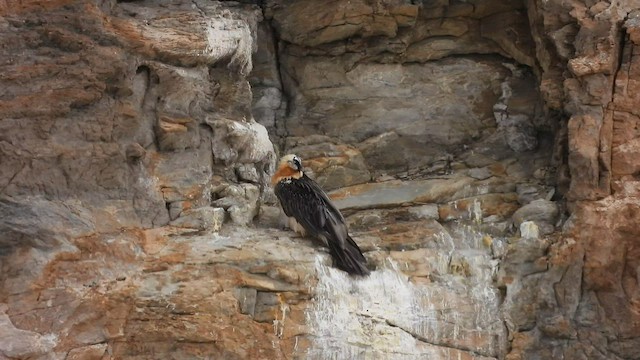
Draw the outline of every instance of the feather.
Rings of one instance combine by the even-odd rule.
[[[293,218],[306,230],[307,234],[320,241],[323,245],[328,247],[335,264],[339,268],[351,274],[362,275],[368,275],[369,271],[366,266],[366,260],[357,244],[350,236],[343,216],[316,182],[303,173],[297,178],[281,178],[275,185],[274,191],[279,200],[286,215]]]

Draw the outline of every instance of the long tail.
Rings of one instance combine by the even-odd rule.
[[[366,265],[366,259],[358,246],[350,236],[347,236],[344,248],[340,248],[336,242],[330,241],[328,242],[330,253],[334,261],[334,265],[338,268],[352,275],[356,275],[365,276],[370,274],[370,272]]]

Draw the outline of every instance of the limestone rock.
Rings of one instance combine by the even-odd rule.
[[[0,239],[0,248],[9,249],[16,247],[33,247],[51,249],[68,244],[68,239],[91,234],[95,229],[95,225],[89,218],[88,211],[77,204],[60,202],[53,202],[37,197],[32,197],[24,199],[0,198],[0,231],[3,235]]]
[[[266,17],[272,19],[277,33],[283,39],[278,58],[283,66],[282,86],[285,93],[290,94],[289,111],[282,119],[284,124],[279,133],[285,136],[327,135],[342,142],[359,148],[369,169],[394,174],[414,168],[430,166],[462,144],[476,141],[492,132],[496,124],[491,118],[492,110],[486,106],[488,99],[497,100],[501,91],[499,83],[506,79],[510,64],[494,62],[489,56],[478,61],[472,57],[478,54],[499,54],[529,65],[535,64],[531,35],[526,21],[521,21],[526,7],[520,2],[489,6],[481,2],[469,4],[428,3],[419,7],[401,2],[387,2],[374,6],[363,2],[337,3],[320,7],[308,1],[297,1],[285,6],[278,0],[267,5]],[[299,23],[296,14],[308,14],[307,19],[316,19],[318,23]],[[531,76],[525,80],[529,89],[535,89],[535,79]],[[530,141],[532,132],[520,129],[511,137],[526,133]],[[403,21],[397,14],[411,15]],[[508,27],[494,25],[508,23]],[[535,99],[538,93],[531,92]]]
[[[568,354],[578,349],[590,355],[599,350],[617,356],[637,349],[635,342],[608,344],[605,337],[636,330],[634,326],[624,327],[608,327],[609,322],[621,322],[623,317],[637,317],[630,313],[629,303],[621,302],[614,305],[607,300],[597,300],[605,293],[630,290],[636,295],[635,277],[619,269],[613,264],[628,261],[628,255],[619,250],[636,236],[628,221],[637,215],[637,207],[627,200],[619,199],[615,201],[585,202],[580,204],[565,227],[565,238],[551,246],[548,251],[548,257],[536,271],[544,270],[537,276],[524,277],[520,282],[512,277],[511,285],[507,285],[507,303],[530,304],[526,306],[513,307],[512,317],[515,336],[531,336],[526,344],[518,344],[523,348],[511,350],[516,354],[528,355],[541,353],[534,346],[547,341],[541,334],[555,338],[569,339],[571,346],[558,348],[557,352]],[[551,288],[540,288],[535,285],[550,282],[556,284]],[[599,323],[603,332],[586,329]],[[543,250],[531,254],[528,259],[545,254]],[[598,316],[603,310],[610,314],[605,320]],[[506,262],[516,261],[521,264],[526,259],[514,258]],[[591,340],[585,343],[579,340],[581,336],[586,336]],[[540,325],[531,330],[531,324],[536,322]],[[531,292],[531,288],[537,289],[537,293]],[[541,241],[531,239],[527,241]]]
[[[97,344],[95,345],[91,345],[79,348],[72,349],[67,355],[67,359],[71,360],[92,359],[101,359],[107,350],[107,344]]]
[[[403,204],[407,204],[423,202],[438,202],[446,200],[471,183],[471,180],[463,177],[453,181],[433,180],[426,180],[409,182],[393,181],[378,183],[371,183],[344,188],[334,191],[329,194],[337,207],[341,209],[356,208],[360,209],[364,208],[398,206]]]
[[[263,203],[260,207],[258,218],[258,223],[259,223],[270,228],[286,228],[288,225],[286,218],[279,204],[275,206],[267,205]]]
[[[521,205],[525,205],[535,200],[542,199],[547,200],[551,200],[551,199],[555,193],[555,189],[550,189],[546,187],[535,184],[527,183],[522,184],[518,184],[516,192],[518,193],[518,201]]]
[[[558,206],[554,202],[542,199],[535,200],[523,206],[513,213],[512,219],[517,227],[520,227],[523,222],[532,221],[536,224],[542,234],[550,234],[553,230],[559,214]]]
[[[0,358],[153,358],[287,359],[291,358],[496,359],[633,359],[640,353],[638,254],[638,137],[640,13],[636,2],[539,0],[521,1],[282,1],[49,1],[35,0],[0,4],[0,323]],[[278,226],[279,208],[268,183],[277,152],[301,152],[313,176],[332,191],[373,271],[369,278],[354,279],[333,268],[327,250]],[[232,220],[216,232],[198,231],[218,226],[208,221],[227,212]],[[561,229],[554,229],[561,203],[571,216]],[[522,236],[514,236],[513,227],[505,220],[517,206],[523,205],[512,217]]]
[[[582,115],[580,116],[573,116],[569,121],[569,134],[570,170],[572,174],[580,174],[578,179],[572,181],[568,196],[578,199],[582,197],[595,198],[600,197],[604,194],[599,189],[599,162],[598,138],[592,133],[601,127],[600,120],[597,116],[589,115]]]
[[[212,126],[215,135],[212,143],[214,156],[217,160],[221,160],[227,162],[266,162],[273,161],[273,146],[269,138],[264,126],[253,121],[245,123],[227,120],[217,120],[208,123]]]
[[[520,236],[523,238],[531,239],[535,239],[539,238],[539,228],[534,221],[522,221],[519,226]]]
[[[476,179],[480,180],[484,180],[492,176],[490,169],[485,167],[486,168],[473,168],[468,171],[468,175],[473,178]]]
[[[268,88],[254,90],[254,104],[252,110],[257,122],[269,129],[275,132],[276,124],[276,117],[281,117],[281,109],[283,105],[283,96],[280,89],[273,87],[266,87]]]
[[[169,203],[169,216],[171,220],[175,220],[185,211],[190,209],[193,205],[193,203],[189,201],[176,201]]]
[[[418,206],[410,208],[409,212],[413,214],[417,217],[419,218],[436,219],[439,217],[438,210],[438,206],[434,204],[428,204],[426,205]]]
[[[568,319],[560,315],[561,316],[555,316],[546,320],[544,324],[541,327],[542,332],[546,335],[556,338],[577,339],[577,333],[568,320]]]
[[[517,208],[515,201],[515,194],[511,193],[505,194],[488,194],[460,199],[438,206],[439,219],[443,221],[450,221],[456,219],[471,219],[477,222],[482,222],[484,218],[489,218],[494,220],[508,218]]]
[[[494,114],[499,130],[503,131],[506,141],[510,148],[517,152],[529,151],[535,149],[538,144],[534,122],[536,104],[538,100],[538,95],[529,85],[531,81],[530,74],[523,74],[521,69],[513,69],[513,76],[502,83],[502,94],[499,101],[494,106]]]
[[[15,327],[6,313],[7,309],[6,304],[0,304],[0,354],[9,358],[25,358],[44,355],[50,352],[57,344],[58,340],[55,335],[42,335],[35,332],[23,330]]]
[[[244,183],[237,185],[230,185],[223,190],[220,195],[222,196],[220,199],[213,201],[212,205],[224,208],[229,214],[232,221],[237,224],[242,225],[248,225],[258,213],[260,192],[258,187],[253,184]]]
[[[182,150],[195,147],[199,144],[200,140],[197,132],[198,130],[197,125],[193,119],[181,117],[173,117],[165,115],[159,119],[156,134],[158,138],[160,149],[165,150]]]
[[[340,59],[338,63],[328,58],[313,58],[293,61],[285,64],[297,86],[293,91],[300,94],[295,98],[294,111],[285,121],[291,135],[306,136],[318,133],[334,137],[345,143],[361,143],[359,147],[368,166],[378,169],[401,170],[427,165],[441,157],[446,149],[479,138],[483,130],[493,125],[491,108],[486,106],[486,98],[496,98],[500,81],[505,78],[506,70],[501,64],[493,62],[475,62],[464,59],[447,60],[421,65],[379,64],[361,64],[351,68]],[[447,101],[456,106],[440,106]],[[417,100],[425,98],[432,99],[427,102]]]
[[[285,94],[283,94],[281,79],[279,71],[279,64],[277,60],[277,48],[276,37],[271,26],[266,22],[261,22],[258,26],[258,30],[257,37],[259,38],[257,52],[253,55],[253,70],[250,74],[249,79],[251,85],[253,97],[252,108],[251,112],[256,121],[265,126],[271,135],[282,135],[282,130],[280,124],[276,124],[276,120],[284,116],[287,104]]]
[[[148,191],[155,191],[159,188],[162,193],[162,199],[167,203],[178,201],[197,201],[204,196],[206,196],[205,190],[208,184],[218,182],[213,178],[211,167],[203,161],[211,161],[211,153],[205,148],[158,156],[156,157],[155,180],[148,185]]]
[[[200,230],[205,230],[218,231],[224,222],[226,214],[225,210],[221,208],[203,207],[201,208],[193,209],[189,209],[181,213],[179,217],[171,222],[170,225],[178,227]]]
[[[530,66],[534,66],[534,55],[533,57],[534,42],[531,36],[529,26],[520,19],[522,14],[520,10],[499,12],[483,18],[481,22],[481,33],[483,37],[493,40],[508,54],[514,58],[518,63]]]
[[[359,150],[343,144],[333,144],[329,138],[316,136],[307,138],[292,138],[288,139],[287,152],[296,154],[301,157],[306,170],[321,186],[325,191],[329,191],[338,188],[367,182],[371,180],[371,175]]]
[[[43,196],[52,201],[79,200],[88,211],[87,219],[95,218],[98,231],[111,231],[125,227],[139,226],[148,227],[166,225],[176,214],[167,214],[167,205],[177,201],[194,201],[198,207],[213,173],[211,132],[205,122],[213,115],[241,123],[251,106],[251,93],[245,77],[250,70],[260,12],[256,6],[234,7],[219,3],[175,3],[171,9],[150,3],[120,3],[105,7],[85,0],[66,7],[54,2],[40,9],[35,2],[22,10],[12,6],[3,7],[2,37],[11,45],[0,56],[4,71],[13,75],[1,78],[2,88],[13,94],[0,103],[3,134],[1,152],[3,162],[0,183],[4,194],[15,197]],[[258,141],[242,161],[266,163],[260,149],[269,148],[267,133],[255,126]],[[35,97],[40,99],[40,105],[31,106]],[[54,89],[43,93],[42,88]]]
[[[175,12],[161,7],[142,6],[138,4],[123,4],[116,11],[132,18],[118,17],[110,24],[112,31],[121,34],[130,31],[131,36],[122,36],[134,46],[142,46],[141,51],[150,53],[184,65],[193,65],[199,63],[208,63],[213,64],[225,58],[231,66],[236,66],[240,73],[247,74],[251,69],[251,54],[254,45],[250,39],[259,15],[256,11],[244,13],[217,3],[197,2],[195,11],[188,3],[178,5]],[[179,26],[192,31],[186,32],[175,31]],[[166,41],[155,42],[162,37]],[[226,27],[226,31],[221,31]]]
[[[396,35],[398,28],[412,25],[418,13],[418,5],[406,4],[402,1],[392,1],[371,5],[365,1],[358,0],[349,3],[339,2],[327,4],[322,4],[311,1],[298,1],[288,6],[274,6],[269,9],[276,29],[286,41],[301,45],[314,46],[347,38],[356,35],[367,37],[384,35],[392,37]]]
[[[438,179],[407,181],[389,181],[377,183],[370,183],[348,187],[336,190],[328,194],[339,209],[358,209],[428,203],[442,203],[490,193],[506,193],[514,191],[514,187],[499,180],[488,179],[483,182],[474,183],[473,179],[463,176],[455,176],[448,179]]]

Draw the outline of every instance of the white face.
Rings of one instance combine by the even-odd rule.
[[[302,169],[302,162],[300,158],[296,155],[292,154],[288,154],[288,155],[283,156],[280,161],[280,167],[285,166],[285,165],[297,171],[301,171]]]

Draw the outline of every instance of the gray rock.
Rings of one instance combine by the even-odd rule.
[[[275,131],[276,125],[276,118],[280,116],[281,110],[284,105],[281,92],[278,88],[272,87],[267,87],[265,88],[259,88],[254,91],[254,102],[252,112],[257,122],[263,125],[270,130]]]
[[[254,320],[260,322],[273,322],[276,318],[277,313],[278,315],[280,305],[280,301],[279,297],[277,293],[258,291],[255,301],[255,305]]]
[[[493,107],[494,115],[499,131],[503,133],[506,143],[513,151],[520,152],[524,152],[534,150],[538,145],[537,133],[533,121],[533,116],[535,116],[535,107],[538,100],[538,94],[529,86],[531,81],[531,75],[525,74],[519,69],[512,67],[513,76],[504,81],[501,86],[502,94],[499,101]]]
[[[137,143],[133,143],[126,146],[125,154],[127,158],[130,162],[136,162],[140,160],[141,159],[143,159],[146,154],[146,150],[139,144]]]
[[[409,204],[417,202],[440,202],[471,183],[470,178],[462,178],[454,180],[430,180],[408,181],[403,182],[399,181],[390,181],[379,183],[372,183],[347,187],[330,193],[336,206],[341,209],[357,208],[355,209],[397,206],[404,204]]]
[[[507,244],[505,240],[500,238],[493,238],[491,242],[491,251],[494,258],[499,258],[497,259],[503,258],[507,251]]]
[[[225,210],[221,208],[205,207],[201,207],[201,208],[185,210],[180,217],[175,220],[170,222],[170,225],[178,227],[203,230],[219,231],[224,222],[226,214]]]
[[[0,55],[0,61],[22,63],[47,49],[33,69],[42,66],[64,76],[32,78],[25,72],[16,72],[15,79],[2,78],[0,86],[9,98],[1,110],[0,189],[8,196],[41,196],[51,201],[51,209],[36,210],[34,216],[46,221],[58,219],[61,226],[85,228],[69,221],[56,204],[77,202],[86,208],[73,214],[81,222],[94,222],[97,232],[113,232],[132,227],[150,228],[165,225],[180,214],[180,201],[192,201],[195,207],[204,205],[213,172],[223,172],[213,160],[212,131],[206,123],[207,117],[226,119],[234,123],[250,122],[251,90],[245,77],[252,67],[251,55],[256,49],[256,27],[262,12],[255,6],[240,7],[197,0],[193,2],[164,6],[123,3],[109,9],[98,6],[89,11],[78,10],[77,4],[68,8],[52,6],[48,22],[65,38],[62,43],[76,44],[72,48],[40,40],[30,48],[24,38],[41,39],[44,35],[38,25],[22,33],[5,21],[0,24],[0,36],[17,46]],[[259,168],[268,171],[268,162],[260,149],[270,149],[265,130],[249,125],[250,130],[255,132],[254,146],[247,146],[238,157],[239,161],[261,163]],[[40,94],[43,86],[53,90],[41,98],[41,105],[20,103],[34,94]],[[70,12],[78,15],[78,22],[86,25],[79,29],[68,22]],[[74,64],[67,56],[83,58],[82,64]],[[41,236],[24,236],[33,244]],[[25,19],[39,17],[35,12],[28,12]],[[59,237],[64,237],[72,230],[62,230]],[[134,38],[129,36],[131,28],[138,35]],[[27,87],[23,77],[33,79]],[[33,232],[38,232],[39,224],[33,224]]]
[[[254,316],[256,306],[257,290],[254,288],[249,288],[243,287],[241,288],[235,288],[233,291],[233,295],[238,301],[240,305],[240,312],[247,315]]]
[[[420,219],[439,219],[438,206],[435,204],[428,204],[426,205],[417,206],[409,208],[409,212],[415,216]]]
[[[171,153],[171,155],[159,157],[156,165],[154,171],[155,178],[150,174],[146,172],[140,176],[140,186],[147,186],[147,191],[158,191],[154,188],[161,187],[163,200],[169,203],[177,201],[191,201],[198,200],[194,194],[203,195],[203,187],[211,181],[213,171],[211,167],[212,158],[210,149],[204,147],[198,149],[188,150],[175,153]]]
[[[460,58],[437,61],[416,65],[362,63],[351,68],[347,59],[322,57],[292,57],[282,62],[286,72],[292,78],[289,92],[294,94],[291,114],[285,120],[288,131],[295,136],[306,136],[319,133],[333,137],[344,143],[357,144],[369,167],[377,169],[387,169],[399,172],[411,168],[427,165],[446,154],[448,149],[480,138],[482,131],[490,125],[486,120],[493,118],[493,109],[487,105],[487,96],[498,101],[499,84],[508,74],[500,62],[487,61],[482,63]]]
[[[389,131],[369,138],[358,144],[358,148],[362,153],[368,166],[379,171],[394,173],[405,171],[409,168],[414,168],[429,165],[441,158],[441,150],[434,144],[419,144],[413,138],[400,135],[394,131]]]
[[[571,321],[566,317],[562,315],[556,315],[552,317],[545,318],[540,326],[540,330],[547,336],[554,338],[561,339],[577,339],[577,333],[573,326]]]
[[[68,360],[93,359],[101,359],[107,350],[108,346],[107,344],[96,344],[75,348],[69,351],[66,358]]]
[[[260,193],[259,188],[253,184],[244,183],[237,185],[230,185],[220,193],[223,198],[213,201],[212,205],[222,207],[227,210],[230,215],[231,219],[235,224],[244,225],[248,225],[258,213]]]
[[[535,222],[531,221],[523,221],[519,226],[520,236],[523,238],[531,239],[535,239],[539,238],[539,234],[540,232],[539,228]]]
[[[323,136],[312,136],[300,138],[288,138],[286,152],[291,153],[295,153],[301,157],[307,173],[319,183],[324,190],[328,191],[338,188],[367,182],[371,180],[371,175],[359,150],[353,147],[335,141]]]
[[[526,116],[519,116],[515,115],[513,116],[509,116],[509,121],[508,125],[505,125],[505,133],[506,141],[510,148],[517,152],[522,152],[534,150],[538,146],[537,133],[534,127]]]
[[[184,211],[192,207],[192,202],[188,201],[175,201],[170,203],[169,204],[169,216],[171,220],[176,220],[182,213]]]
[[[198,127],[197,121],[187,116],[183,116],[171,114],[159,114],[158,122],[155,128],[155,132],[160,150],[165,151],[169,151],[184,150],[188,148],[193,148],[198,146],[200,142]]]
[[[467,173],[471,177],[475,179],[482,180],[486,179],[492,176],[491,172],[488,168],[484,167],[482,168],[475,168],[469,169]]]
[[[516,191],[518,195],[518,202],[523,205],[525,205],[535,200],[542,199],[547,200],[551,200],[555,192],[554,188],[549,187],[536,184],[526,183],[521,184],[517,184]]]
[[[262,204],[258,215],[258,223],[264,226],[271,228],[283,228],[287,225],[284,213],[279,205],[273,206]]]
[[[22,359],[35,357],[49,353],[57,344],[57,338],[53,335],[42,335],[36,332],[23,330],[15,327],[8,315],[5,314],[7,309],[6,305],[2,304],[0,306],[0,354],[11,358]]]
[[[327,167],[316,179],[316,180],[326,192],[334,189],[352,185],[365,183],[371,180],[371,175],[367,168],[362,169],[350,167],[349,165],[345,166],[336,165]]]
[[[512,217],[514,223],[518,228],[524,221],[533,221],[539,229],[541,234],[545,235],[554,231],[557,218],[559,214],[559,210],[556,203],[548,200],[541,199],[535,200],[523,206],[514,213]]]
[[[91,220],[91,213],[85,208],[69,202],[50,201],[37,197],[22,197],[18,198],[0,198],[0,245],[0,249],[20,247],[33,247],[50,249],[67,244],[70,239],[87,235],[95,231],[95,225]]]
[[[525,183],[526,184],[517,184],[516,191],[518,195],[518,202],[523,205],[527,204],[534,200],[541,198],[540,193],[541,187],[537,185]]]
[[[213,154],[217,162],[220,160],[226,163],[236,162],[245,163],[275,162],[274,149],[267,132],[264,126],[252,120],[247,122],[242,122],[225,119],[207,120],[207,122],[212,128],[215,135],[212,141]]]
[[[239,180],[248,182],[259,183],[261,179],[259,174],[254,164],[239,164],[235,166],[235,171],[237,175]]]
[[[494,164],[496,160],[486,155],[478,153],[474,151],[473,152],[469,152],[462,154],[461,158],[468,167],[473,167],[482,168]]]

